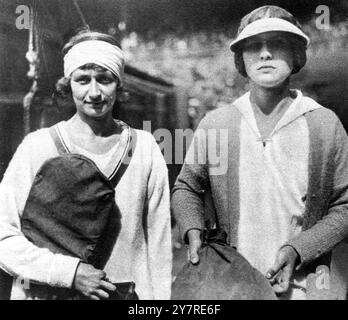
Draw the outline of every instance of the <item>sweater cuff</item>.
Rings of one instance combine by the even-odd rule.
[[[80,263],[80,259],[60,254],[55,254],[54,257],[49,274],[48,285],[56,287],[71,288],[73,284],[78,264]]]
[[[284,246],[286,245],[290,245],[291,246],[296,250],[299,255],[300,262],[298,266],[296,268],[297,270],[301,268],[304,265],[318,258],[322,255],[322,251],[317,249],[317,245],[313,243],[313,245],[307,244],[309,245],[304,245],[304,243],[301,238],[295,238],[293,239],[288,241]]]

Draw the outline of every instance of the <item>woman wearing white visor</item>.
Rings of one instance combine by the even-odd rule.
[[[166,164],[153,136],[146,132],[133,129],[121,121],[113,119],[112,112],[123,84],[124,57],[121,48],[112,36],[97,32],[83,31],[71,38],[64,48],[64,76],[57,84],[60,93],[74,100],[77,112],[70,120],[60,122],[55,126],[30,133],[19,146],[6,172],[0,187],[0,267],[14,278],[11,299],[73,299],[77,297],[84,299],[108,299],[115,291],[118,283],[135,283],[135,291],[140,299],[170,299],[172,261],[168,177]]]
[[[198,158],[208,157],[208,164],[184,164],[174,188],[173,203],[174,212],[184,237],[189,241],[191,261],[195,264],[199,258],[197,249],[201,246],[200,233],[204,227],[202,190],[211,190],[218,224],[227,231],[230,243],[270,280],[276,293],[282,298],[302,299],[323,296],[329,298],[345,298],[346,284],[341,281],[342,288],[334,287],[335,269],[330,251],[348,236],[348,140],[345,130],[336,115],[313,100],[302,95],[301,91],[289,89],[291,75],[298,72],[306,63],[306,49],[310,41],[294,17],[284,9],[274,6],[264,6],[253,11],[242,19],[237,36],[230,46],[235,55],[235,63],[239,72],[249,80],[250,90],[231,105],[211,112],[202,120],[198,129],[229,129],[227,143],[229,147],[227,173],[222,175],[215,175],[209,162],[209,154],[215,154],[214,150],[203,155],[199,154],[210,148],[190,148],[189,155],[198,153]],[[317,266],[329,266],[329,273],[320,279],[314,274]],[[331,292],[327,286],[315,286],[327,276],[331,279]],[[206,147],[204,137],[196,133],[197,139]]]

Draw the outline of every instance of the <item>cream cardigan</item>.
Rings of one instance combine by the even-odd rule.
[[[141,299],[170,299],[172,261],[170,215],[169,204],[169,192],[167,168],[163,157],[152,135],[144,131],[137,130],[137,145],[131,162],[115,190],[115,199],[122,216],[122,228],[112,253],[104,269],[110,280],[117,282],[132,281],[136,282],[136,291]],[[15,277],[61,287],[71,287],[79,259],[52,253],[46,249],[36,247],[23,236],[20,229],[20,218],[34,177],[44,161],[59,155],[47,129],[41,129],[28,135],[19,146],[8,167],[0,186],[0,267]],[[30,290],[24,290],[20,283],[25,284],[25,281],[14,281],[11,299],[31,299]]]

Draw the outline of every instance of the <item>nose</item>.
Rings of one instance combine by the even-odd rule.
[[[269,60],[273,58],[272,53],[268,44],[267,43],[263,43],[260,51],[260,59],[264,61],[265,60]]]
[[[95,79],[91,79],[93,80],[90,83],[89,89],[88,91],[88,95],[90,99],[90,100],[95,101],[101,100],[101,92],[98,84],[96,80]]]

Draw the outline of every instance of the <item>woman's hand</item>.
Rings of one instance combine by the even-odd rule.
[[[192,229],[187,232],[188,242],[189,240],[188,260],[193,264],[198,264],[199,262],[199,256],[198,252],[202,245],[201,236],[201,231],[197,229]]]
[[[276,260],[272,268],[268,270],[266,274],[266,278],[270,280],[270,282],[276,294],[281,294],[287,292],[289,288],[290,280],[292,276],[295,267],[298,261],[299,256],[296,250],[292,246],[288,245],[281,248],[278,252]]]
[[[78,266],[74,280],[74,288],[85,296],[93,300],[108,299],[110,294],[107,292],[112,292],[116,290],[116,287],[111,283],[106,280],[106,274],[104,271],[94,268],[92,265],[81,262]]]

